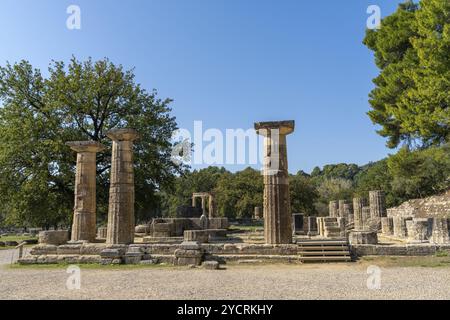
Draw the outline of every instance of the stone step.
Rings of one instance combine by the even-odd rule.
[[[322,251],[320,250],[327,251],[335,251],[344,250],[349,251],[348,246],[344,245],[342,246],[312,246],[300,247],[299,250],[306,251]]]
[[[318,257],[312,256],[310,257],[302,257],[300,260],[304,262],[351,262],[352,260],[350,256],[330,256]]]
[[[350,256],[350,255],[349,251],[342,250],[340,251],[308,251],[298,252],[299,255],[304,256],[346,256]]]
[[[328,240],[324,239],[326,240],[315,240],[307,241],[309,240],[302,241],[298,241],[297,244],[303,246],[325,246],[348,245],[347,241],[345,240]]]

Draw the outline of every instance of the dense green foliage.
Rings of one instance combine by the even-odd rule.
[[[376,64],[380,70],[379,76],[374,79],[376,87],[370,94],[370,102],[372,109],[368,114],[373,122],[382,126],[378,134],[388,138],[388,146],[393,148],[402,143],[424,147],[450,142],[450,0],[421,0],[418,4],[408,1],[400,5],[397,12],[383,19],[380,30],[367,30],[364,44],[374,52]]]
[[[156,195],[157,188],[171,188],[176,173],[182,170],[170,160],[172,131],[176,129],[175,119],[170,115],[169,100],[159,100],[154,92],[148,92],[135,83],[133,71],[124,71],[122,66],[116,66],[107,60],[78,62],[74,57],[67,67],[61,61],[50,64],[48,77],[44,77],[39,70],[35,69],[26,61],[0,68],[0,174],[0,211],[8,223],[49,227],[60,223],[69,224],[72,216],[75,154],[64,142],[78,140],[91,140],[98,141],[108,146],[107,151],[99,154],[97,159],[98,177],[98,210],[100,219],[105,217],[107,211],[111,142],[105,135],[106,131],[115,128],[128,126],[137,129],[141,139],[136,143],[135,162],[136,184],[136,210],[138,219],[160,205]]]

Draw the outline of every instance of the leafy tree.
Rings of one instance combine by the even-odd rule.
[[[387,206],[394,206],[399,204],[399,200],[392,192],[392,177],[388,169],[387,158],[374,163],[371,163],[363,168],[361,172],[356,176],[356,190],[355,195],[363,197],[368,198],[368,192],[372,190],[381,190],[385,191],[386,197],[386,202]]]
[[[228,172],[223,168],[213,167],[211,166],[204,169],[187,172],[176,179],[174,187],[168,190],[163,190],[162,197],[164,203],[162,213],[165,216],[175,216],[177,207],[184,205],[191,206],[192,193],[197,192],[209,192],[214,191],[220,178]]]
[[[248,217],[249,218],[253,216],[255,206],[262,206],[263,202],[263,192],[264,188],[263,183],[263,177],[260,171],[251,168],[247,168],[244,170],[233,174],[229,173],[222,175],[217,184],[215,191],[217,196],[219,213],[224,216],[240,218]]]
[[[184,168],[176,165],[170,160],[172,132],[177,129],[175,118],[170,115],[169,99],[158,99],[156,91],[148,92],[135,82],[133,71],[113,64],[107,59],[94,62],[90,59],[81,63],[73,57],[68,65],[54,61],[50,64],[48,77],[43,77],[39,69],[35,69],[26,61],[0,67],[0,143],[0,199],[7,207],[7,219],[11,222],[49,227],[61,223],[70,224],[72,214],[75,155],[64,143],[73,140],[92,140],[101,142],[108,147],[107,151],[99,154],[97,159],[98,177],[98,209],[101,218],[106,215],[107,205],[111,142],[105,135],[108,130],[121,127],[134,127],[141,135],[135,146],[136,213],[139,220],[157,206],[155,192],[161,188],[171,188],[175,174],[182,172]]]
[[[296,175],[289,176],[290,198],[291,204],[291,208],[292,212],[305,213],[309,215],[313,215],[317,213],[316,208],[314,204],[319,199],[319,195],[313,182],[310,177],[306,176],[300,172]]]
[[[380,75],[373,80],[376,86],[370,94],[370,102],[372,110],[367,113],[373,122],[382,126],[378,133],[382,136],[388,138],[387,145],[393,149],[401,143],[409,145],[417,144],[421,146],[439,145],[450,140],[450,111],[449,107],[450,91],[450,71],[449,57],[450,45],[449,2],[444,0],[421,0],[419,6],[411,1],[400,4],[398,9],[394,14],[383,19],[380,30],[367,30],[364,44],[374,52],[376,64],[380,70]]]
[[[411,152],[407,147],[402,148],[397,154],[388,158],[387,163],[392,180],[392,190],[399,202],[414,198],[421,198],[442,192],[450,188],[450,146],[447,145],[441,148],[431,148],[424,150]]]

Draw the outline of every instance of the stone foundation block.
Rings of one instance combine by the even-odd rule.
[[[381,218],[382,234],[387,235],[393,235],[394,231],[393,222],[393,218],[391,217],[383,217]]]
[[[37,260],[37,257],[33,256],[26,256],[28,257],[19,258],[17,262],[22,265],[27,265],[36,264]]]
[[[142,258],[142,253],[132,252],[127,252],[125,255],[124,259],[124,263],[127,264],[139,264]]]
[[[103,249],[100,254],[100,255],[102,258],[103,259],[120,259],[124,254],[125,253],[121,250],[119,249]]]
[[[77,255],[81,254],[81,247],[83,246],[78,244],[74,245],[66,244],[68,245],[61,245],[57,247],[57,254],[60,255]]]
[[[199,243],[207,243],[209,239],[209,235],[207,230],[187,230],[185,231],[184,232],[184,241],[195,241]]]
[[[104,244],[83,244],[81,247],[80,253],[83,255],[100,255],[101,251],[105,249],[106,245]]]
[[[351,245],[360,244],[377,244],[378,240],[377,233],[373,231],[354,231],[349,233],[349,242]]]
[[[57,254],[57,246],[55,245],[36,245],[38,246],[34,246],[30,251],[30,254],[33,255],[42,255]]]
[[[80,263],[85,264],[99,264],[101,261],[101,256],[99,255],[87,255],[85,256],[80,256],[79,261]]]
[[[69,240],[69,232],[66,230],[55,230],[51,231],[41,231],[39,234],[39,242],[40,244],[61,245],[67,243]]]

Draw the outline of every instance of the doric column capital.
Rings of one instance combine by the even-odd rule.
[[[127,128],[118,128],[120,129],[115,129],[111,130],[106,133],[107,137],[115,141],[133,141],[139,138],[139,134],[138,133],[135,129]]]
[[[287,135],[293,132],[295,128],[295,121],[291,120],[286,120],[288,121],[278,121],[262,122],[258,122],[254,124],[254,127],[257,133],[257,134],[265,136],[270,136],[271,130],[278,130],[278,134],[281,135]]]
[[[73,150],[80,153],[82,152],[89,153],[94,153],[103,151],[106,147],[100,143],[96,141],[68,141],[70,142],[66,142],[66,145],[70,147]]]

